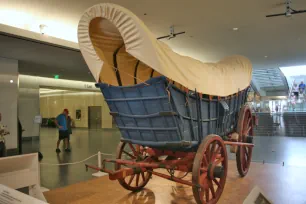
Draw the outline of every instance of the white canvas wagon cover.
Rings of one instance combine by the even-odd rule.
[[[182,56],[174,52],[164,43],[156,38],[138,17],[128,10],[118,5],[107,3],[103,3],[94,6],[85,11],[79,23],[78,30],[78,39],[81,52],[86,62],[97,82],[100,81],[113,85],[131,85],[143,82],[151,77],[163,75],[181,85],[188,88],[205,94],[221,96],[228,96],[246,88],[250,85],[252,74],[252,66],[250,62],[247,58],[240,56],[232,56],[222,60],[217,63],[204,63],[200,61],[186,56]]]

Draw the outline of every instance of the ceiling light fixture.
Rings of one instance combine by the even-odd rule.
[[[15,81],[11,80],[10,79],[10,83],[13,83]]]
[[[263,56],[266,58],[268,58],[268,56]]]
[[[234,26],[233,31],[236,31],[240,28],[235,27]]]

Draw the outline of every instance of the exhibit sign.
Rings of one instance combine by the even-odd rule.
[[[76,109],[76,120],[81,120],[82,116],[81,111],[79,108],[77,111]]]
[[[40,115],[38,115],[34,117],[34,123],[37,124],[41,124],[42,122],[42,116]]]
[[[38,160],[38,153],[31,154],[27,154],[7,157],[0,158],[0,182],[1,184],[13,189],[18,189],[28,187],[29,189],[29,195],[35,198],[45,202],[46,200],[40,188],[40,168]]]
[[[0,203],[7,204],[47,204],[46,202],[42,201],[25,194],[13,189],[8,187],[1,184],[0,185]]]
[[[244,201],[243,204],[273,204],[273,202],[269,200],[265,194],[263,193],[262,189],[261,189],[257,186],[255,187],[254,187],[248,196]]]

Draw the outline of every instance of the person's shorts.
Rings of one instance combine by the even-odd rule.
[[[64,140],[62,139],[68,138],[69,134],[69,132],[67,131],[59,131],[59,140]]]

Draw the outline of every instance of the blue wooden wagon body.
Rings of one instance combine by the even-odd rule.
[[[184,92],[168,81],[164,76],[149,79],[144,83],[131,86],[113,86],[102,83],[96,84],[101,90],[110,109],[110,113],[114,118],[117,125],[121,132],[123,141],[164,150],[183,151],[196,151],[201,142],[207,134],[215,134],[225,136],[236,130],[239,110],[245,104],[247,96],[247,89],[240,91],[235,94],[228,97],[213,97],[206,95],[201,95],[195,91]]]

